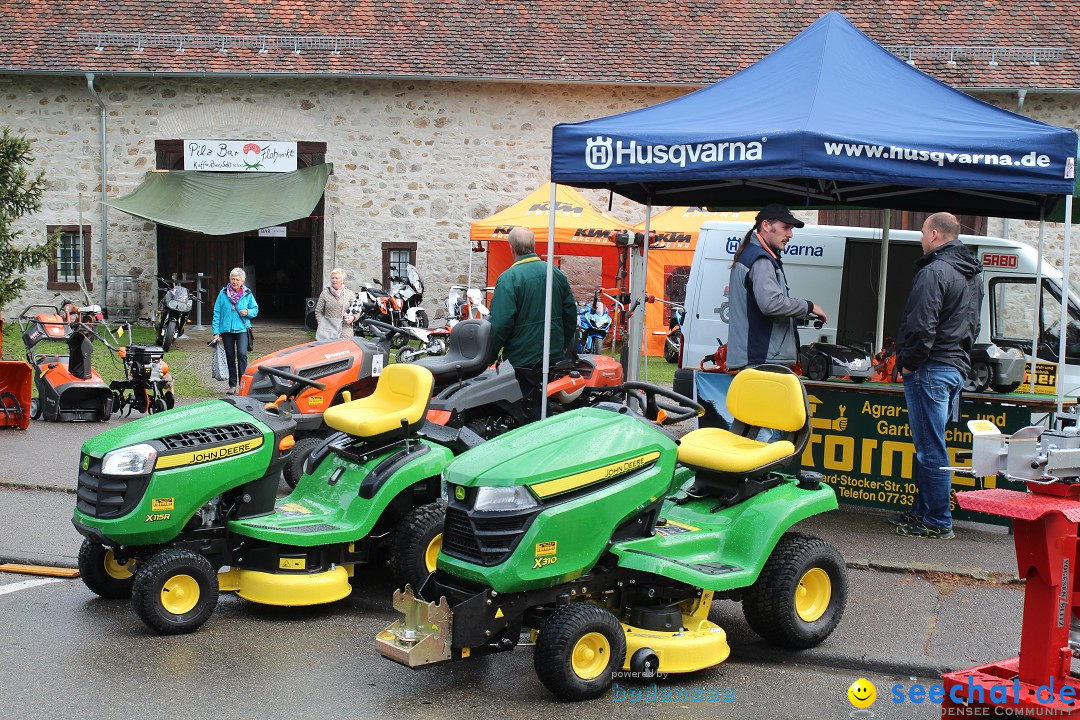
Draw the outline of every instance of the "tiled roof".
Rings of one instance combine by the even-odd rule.
[[[550,0],[412,0],[369,2],[334,0],[5,0],[0,18],[0,72],[333,74],[506,79],[528,81],[638,82],[707,84],[721,79],[765,56],[828,11],[836,9],[881,45],[923,48],[934,46],[996,48],[995,65],[987,58],[954,53],[955,63],[916,57],[916,66],[957,88],[1080,89],[1080,4],[1075,0],[861,0],[582,0],[573,3]],[[1039,48],[1043,54],[1034,65],[1019,48]]]

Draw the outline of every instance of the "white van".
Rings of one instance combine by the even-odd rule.
[[[799,334],[803,344],[818,341],[850,345],[867,349],[872,355],[876,324],[882,229],[808,225],[795,231],[783,254],[783,263],[792,296],[811,300],[821,305],[830,322],[819,330],[808,328]],[[1038,252],[1028,245],[1001,238],[963,235],[959,236],[982,263],[985,298],[982,309],[980,334],[976,342],[1019,348],[1030,358]],[[686,287],[686,314],[682,328],[684,341],[680,367],[695,368],[727,338],[727,286],[733,254],[751,225],[745,222],[706,222],[700,233]],[[918,231],[890,230],[884,336],[896,337],[914,272],[913,264],[922,254]],[[1037,392],[1056,393],[1056,364],[1058,357],[1062,272],[1043,261],[1038,358],[1046,363],[1037,365]],[[1069,291],[1065,396],[1080,395],[1080,303],[1076,292]]]

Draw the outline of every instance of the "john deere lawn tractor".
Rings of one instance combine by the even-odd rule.
[[[329,603],[349,595],[355,566],[369,562],[378,548],[388,545],[392,570],[401,583],[420,581],[433,569],[441,535],[443,507],[438,503],[442,471],[454,454],[482,441],[468,430],[454,430],[424,422],[433,383],[432,373],[419,365],[393,365],[384,369],[372,395],[328,408],[323,417],[333,432],[307,458],[295,491],[278,500],[279,473],[296,423],[273,406],[239,396],[183,407],[132,422],[95,437],[83,445],[77,505],[72,522],[85,538],[78,560],[85,584],[98,595],[115,598],[131,596],[139,618],[163,635],[194,631],[212,615],[220,591],[229,591],[256,603],[289,606]],[[319,384],[273,367],[263,369],[298,387]]]
[[[806,395],[798,378],[784,367],[764,366],[743,371],[733,379],[726,404],[736,420],[730,431],[703,427],[676,441],[662,429],[616,406],[578,409],[497,437],[455,459],[444,472],[448,498],[442,546],[434,573],[417,589],[408,586],[394,595],[394,607],[405,616],[377,636],[376,647],[385,656],[413,668],[514,649],[525,631],[535,636],[535,668],[541,682],[557,696],[575,700],[597,697],[611,686],[613,672],[682,673],[713,666],[729,657],[726,632],[707,618],[714,597],[740,598],[748,625],[768,641],[791,648],[810,648],[826,640],[840,621],[847,598],[844,559],[826,541],[788,530],[800,520],[838,507],[833,492],[816,473],[785,475],[779,469],[799,456],[810,434]],[[636,384],[642,407],[663,407],[659,395],[686,407],[690,401],[652,386]],[[755,441],[759,427],[775,428],[781,440]]]

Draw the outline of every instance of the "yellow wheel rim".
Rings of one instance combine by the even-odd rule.
[[[132,578],[135,559],[130,559],[124,563],[119,563],[116,559],[112,549],[106,551],[103,563],[104,570],[112,578],[118,580],[126,580]]]
[[[163,585],[160,595],[162,607],[168,612],[174,615],[183,615],[191,611],[198,603],[200,596],[200,590],[198,582],[189,575],[176,575],[168,579]]]
[[[593,632],[585,635],[579,639],[572,650],[571,663],[575,675],[584,680],[592,680],[601,675],[608,665],[611,651],[608,639],[601,633]]]
[[[436,561],[442,545],[442,533],[438,533],[431,541],[428,545],[424,554],[425,567],[428,573],[434,572],[436,568]]]
[[[812,568],[803,575],[798,584],[795,594],[795,606],[796,612],[800,619],[806,622],[814,622],[821,618],[829,607],[832,591],[830,578],[827,572],[820,568]]]

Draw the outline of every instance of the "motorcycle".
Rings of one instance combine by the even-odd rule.
[[[422,357],[445,355],[447,351],[450,328],[448,326],[432,329],[407,327],[400,330],[419,342],[419,347],[404,346],[399,349],[396,356],[396,361],[400,363],[410,363]]]
[[[381,281],[373,278],[371,283],[366,283],[349,308],[349,313],[358,318],[354,323],[354,335],[364,335],[368,330],[365,320],[375,320],[400,328],[427,328],[429,319],[426,312],[419,306],[422,299],[423,284],[415,268],[411,264],[407,268],[407,276],[392,276],[390,291],[383,290]],[[406,334],[394,334],[391,339],[393,349],[403,348],[409,338]]]
[[[452,285],[448,296],[444,303],[446,310],[447,323],[448,327],[452,327],[461,320],[468,319],[480,319],[485,320],[489,318],[490,312],[486,300],[487,295],[494,291],[494,287],[476,288],[469,288],[463,285]],[[465,295],[460,294],[463,290]]]
[[[681,354],[682,348],[682,335],[681,328],[685,314],[685,308],[682,304],[671,303],[671,313],[669,321],[669,330],[665,340],[664,351],[665,360],[669,363],[677,363]]]
[[[404,276],[391,276],[391,285],[390,296],[400,298],[400,309],[408,326],[422,328],[428,327],[428,315],[420,306],[423,298],[424,285],[415,266],[408,264]]]
[[[164,351],[168,351],[176,338],[183,335],[193,303],[193,295],[184,287],[177,282],[158,276],[159,289],[164,291],[157,308],[155,325],[156,331],[156,342]]]
[[[597,290],[593,295],[591,302],[586,302],[579,307],[578,318],[579,338],[577,350],[579,354],[599,354],[602,349],[603,343],[611,327],[612,319],[607,307],[599,299],[601,291]]]

